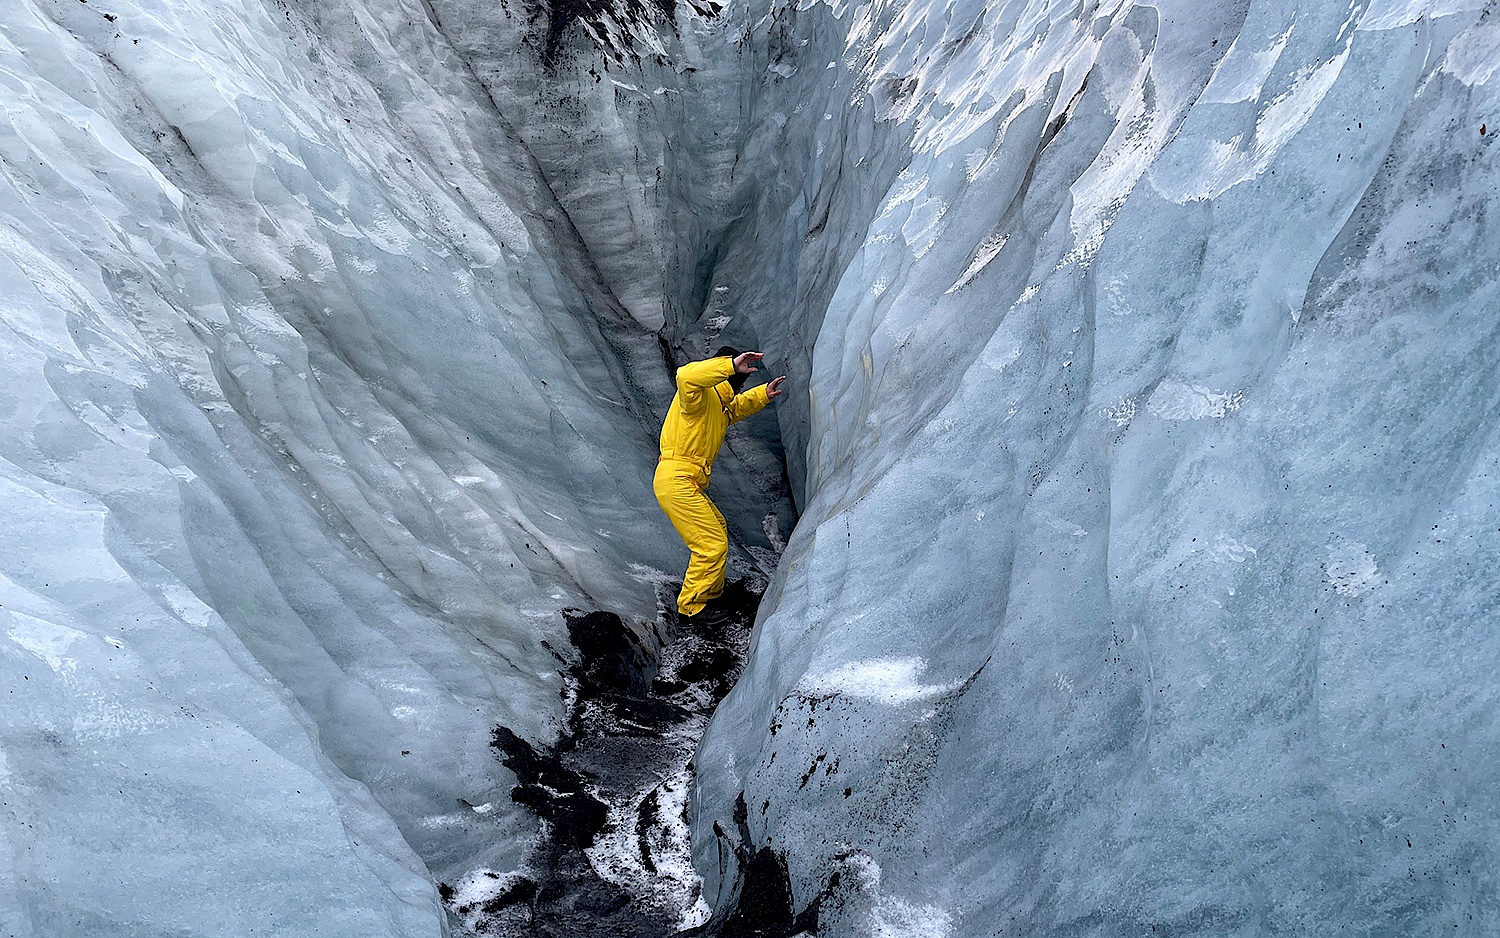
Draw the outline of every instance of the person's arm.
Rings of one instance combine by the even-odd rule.
[[[768,384],[756,387],[735,396],[727,406],[731,424],[739,421],[760,411],[773,399],[782,393],[781,386],[785,380],[785,376],[780,376]]]
[[[684,413],[693,414],[701,413],[707,405],[706,393],[734,373],[735,367],[731,358],[721,357],[689,363],[679,368],[675,374],[679,400]]]
[[[769,402],[767,391],[768,385],[761,385],[735,395],[726,407],[731,425],[762,410]]]
[[[678,390],[685,394],[699,392],[713,387],[731,377],[736,371],[734,361],[728,356],[687,363],[676,371],[676,381]]]

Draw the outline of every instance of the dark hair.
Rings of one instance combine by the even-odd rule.
[[[728,380],[735,393],[739,393],[750,375],[736,372]],[[737,358],[742,352],[730,346],[722,346],[713,357],[724,357]]]

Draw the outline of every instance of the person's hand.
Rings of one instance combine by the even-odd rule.
[[[781,386],[786,379],[785,375],[776,378],[769,383],[767,387],[767,395],[768,399],[773,399],[783,393]]]
[[[759,369],[754,366],[764,358],[763,353],[751,351],[745,352],[733,359],[734,368],[736,372],[742,374],[750,374]]]

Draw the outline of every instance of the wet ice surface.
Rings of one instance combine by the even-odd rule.
[[[660,820],[690,808],[692,859],[716,928],[816,928],[825,935],[1411,933],[1500,931],[1495,881],[1500,437],[1494,256],[1496,26],[1477,0],[1310,3],[781,3],[675,10],[591,7],[560,40],[537,11],[485,0],[256,2],[18,0],[0,7],[0,471],[7,535],[0,547],[0,804],[0,925],[16,935],[439,934],[450,908],[547,917],[542,867],[600,886],[605,920],[646,901],[634,927],[670,929],[702,919],[678,826],[646,824],[655,872],[628,833],[647,790]],[[649,494],[669,366],[722,342],[763,349],[794,392],[731,438],[713,483],[738,540],[737,569],[773,576],[745,675],[708,728],[690,791],[681,768],[697,724],[623,745],[625,722],[601,722],[570,768],[609,796],[591,848],[551,846],[493,745],[499,726],[539,754],[570,732],[567,608],[611,611],[646,647],[659,638],[658,592],[686,558]],[[641,773],[642,756],[669,751],[659,778]],[[803,516],[793,532],[781,461]]]

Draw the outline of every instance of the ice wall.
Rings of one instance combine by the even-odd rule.
[[[15,0],[0,6],[0,481],[9,535],[0,541],[0,668],[10,701],[0,713],[0,920],[7,935],[436,935],[446,929],[433,881],[520,864],[539,823],[508,797],[514,780],[488,746],[496,724],[542,744],[556,734],[568,644],[561,608],[611,609],[652,643],[659,585],[685,558],[650,495],[657,423],[668,393],[666,358],[633,294],[610,284],[620,270],[596,259],[552,186],[506,110],[537,114],[536,99],[495,97],[444,33],[485,26],[422,3]]]
[[[768,58],[746,153],[779,153],[747,214],[736,275],[762,334],[806,347],[806,425],[782,427],[805,442],[804,512],[767,598],[747,673],[717,714],[699,753],[694,850],[710,892],[729,902],[752,849],[771,848],[786,860],[796,910],[818,903],[821,935],[1490,934],[1500,930],[1497,842],[1500,489],[1495,128],[1500,35],[1486,3],[857,3],[777,8],[785,54]]]

